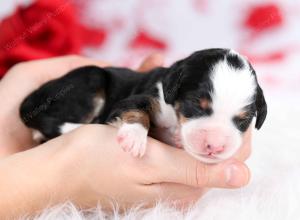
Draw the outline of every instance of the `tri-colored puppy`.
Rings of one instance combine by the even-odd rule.
[[[262,90],[257,81],[255,71],[247,60],[232,50],[224,49],[208,49],[195,52],[186,58],[175,63],[170,68],[156,68],[146,74],[141,74],[128,69],[111,67],[101,68],[94,66],[88,66],[76,69],[61,78],[48,82],[35,91],[25,99],[20,108],[20,115],[25,124],[33,130],[34,137],[44,141],[58,136],[76,128],[82,124],[93,123],[100,123],[113,124],[119,128],[117,139],[121,147],[135,156],[142,156],[146,153],[147,139],[147,134],[174,146],[182,147],[189,153],[200,160],[209,163],[215,163],[231,157],[241,145],[243,134],[249,126],[254,116],[256,116],[255,128],[260,129],[267,115],[267,107]]]

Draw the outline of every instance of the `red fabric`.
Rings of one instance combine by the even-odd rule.
[[[243,54],[247,56],[247,58],[251,61],[249,62],[256,63],[261,63],[276,62],[274,63],[281,61],[285,58],[287,53],[288,53],[288,49],[287,51],[281,50],[277,50],[279,51],[275,51],[263,54],[252,54],[245,51],[242,51]]]
[[[86,27],[79,23],[79,18],[76,13],[76,8],[72,5],[70,1],[60,0],[38,0],[26,8],[19,7],[14,14],[4,19],[0,24],[0,77],[4,75],[7,70],[13,65],[19,62],[23,61],[69,54],[79,54],[83,46],[101,44],[104,40],[106,36],[105,30],[93,30]]]
[[[153,36],[144,31],[140,30],[133,40],[130,42],[130,46],[131,48],[135,48],[154,49],[164,50],[167,48],[167,44],[165,42],[160,39],[156,38]]]
[[[282,25],[283,21],[283,14],[279,6],[275,4],[271,3],[270,3],[262,5],[256,6],[250,9],[249,13],[246,18],[244,24],[245,27],[255,32],[260,32],[270,28],[279,27]]]

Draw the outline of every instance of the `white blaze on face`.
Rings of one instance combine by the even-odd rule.
[[[214,163],[231,157],[237,150],[240,147],[242,139],[241,134],[234,124],[232,119],[246,106],[251,103],[256,90],[256,82],[255,78],[246,62],[243,68],[239,69],[229,66],[225,59],[216,64],[211,70],[211,77],[210,77],[213,87],[213,93],[211,94],[212,102],[212,115],[189,120],[182,124],[181,131],[182,140],[184,148],[191,154],[200,160],[209,163]]]
[[[212,95],[213,104],[213,109],[216,114],[224,113],[232,116],[238,113],[239,110],[245,106],[251,103],[252,98],[255,93],[256,87],[255,76],[251,72],[248,65],[241,69],[235,69],[227,64],[226,60],[225,60],[215,65],[212,71],[211,79],[213,86],[214,91]]]

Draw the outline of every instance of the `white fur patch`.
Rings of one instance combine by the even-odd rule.
[[[74,130],[79,127],[83,125],[82,124],[70,123],[66,122],[68,123],[63,123],[65,124],[61,125],[59,129],[60,129],[60,133],[63,134],[67,133],[73,130]]]
[[[176,113],[173,106],[169,104],[166,103],[164,97],[163,87],[161,82],[157,83],[157,86],[159,97],[160,112],[158,112],[155,116],[155,124],[160,127],[164,128],[168,128],[172,129],[176,128],[177,124],[177,118]]]
[[[123,123],[123,124],[119,129],[117,137],[117,140],[121,147],[122,147],[124,151],[129,152],[134,156],[137,157],[141,157],[145,154],[147,142],[147,138],[148,130],[140,124],[138,123],[133,123],[131,124],[127,123]]]
[[[235,69],[227,64],[226,60],[223,60],[215,65],[212,70],[211,78],[213,85],[214,91],[212,95],[212,99],[213,101],[212,106],[213,110],[216,115],[220,114],[225,116],[231,116],[231,117],[235,114],[237,114],[240,109],[249,104],[250,104],[256,89],[256,84],[254,75],[251,72],[248,66],[244,68],[240,69]]]

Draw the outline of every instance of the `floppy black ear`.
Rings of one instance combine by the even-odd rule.
[[[260,86],[258,84],[257,89],[256,98],[255,102],[257,115],[256,116],[256,122],[255,127],[256,129],[260,129],[264,122],[266,118],[267,112],[267,105],[264,96],[263,92]]]
[[[166,78],[163,83],[164,85],[164,96],[166,103],[170,104],[174,104],[176,98],[177,98],[180,87],[182,82],[183,74],[183,66],[184,60],[181,60],[172,65],[169,69],[170,72]]]

